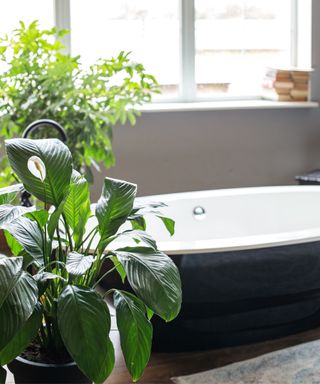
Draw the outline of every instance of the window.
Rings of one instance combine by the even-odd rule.
[[[53,0],[27,0],[29,1],[21,0],[11,0],[2,5],[2,10],[0,14],[0,35],[1,37],[10,32],[18,26],[19,21],[22,21],[26,24],[28,24],[35,20],[39,20],[39,25],[43,28],[48,28],[53,27],[54,23],[53,11],[54,9],[53,4]]]
[[[6,12],[0,13],[0,35],[13,29],[19,20],[29,21],[39,18],[41,26],[51,26],[55,13],[55,24],[60,28],[67,28],[71,30],[71,36],[64,41],[72,54],[81,54],[83,65],[88,65],[100,57],[109,57],[117,54],[122,50],[132,52],[131,56],[133,60],[142,62],[148,71],[156,76],[161,86],[162,95],[157,98],[167,101],[185,101],[226,99],[257,98],[259,85],[266,66],[297,66],[310,67],[311,57],[311,0],[163,0],[159,1],[141,0],[11,0],[6,3]]]
[[[81,54],[87,64],[100,56],[114,55],[120,50],[132,51],[132,58],[143,63],[148,71],[154,74],[161,85],[163,98],[184,101],[192,101],[197,99],[246,98],[258,95],[260,83],[266,66],[294,66],[299,64],[298,59],[299,55],[309,59],[304,65],[310,65],[310,49],[306,56],[306,50],[310,43],[311,28],[310,23],[311,11],[305,11],[311,7],[310,0],[166,0],[159,1],[141,0],[97,0],[90,2],[83,0],[71,0],[71,45],[73,53]],[[298,31],[304,31],[303,43],[299,40]],[[304,26],[299,30],[298,23]],[[304,52],[297,51],[302,47]]]
[[[122,50],[132,52],[131,59],[143,63],[149,72],[155,75],[162,87],[165,94],[174,97],[178,96],[179,72],[180,65],[179,60],[179,0],[163,0],[159,1],[141,0],[95,0],[91,2],[78,0],[71,0],[71,42],[72,52],[81,55],[84,64],[91,63],[100,57],[108,57],[116,55]]]
[[[287,66],[293,64],[291,58],[291,48],[292,0],[286,0],[204,0],[195,0],[195,62],[196,90],[198,96],[204,96],[218,94],[244,95],[256,92],[256,87],[261,79],[266,65]]]

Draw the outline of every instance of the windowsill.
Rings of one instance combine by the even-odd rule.
[[[231,101],[215,101],[193,102],[152,103],[137,107],[138,110],[142,112],[167,112],[190,111],[198,111],[221,110],[240,110],[244,109],[248,110],[255,109],[280,109],[303,108],[319,108],[319,103],[314,101],[302,102],[284,102],[264,100],[247,100]]]

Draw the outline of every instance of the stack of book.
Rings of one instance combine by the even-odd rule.
[[[262,85],[262,97],[269,100],[286,101],[308,101],[310,91],[309,87],[311,70],[305,70],[294,68],[270,68],[267,69]]]
[[[309,98],[310,91],[309,87],[310,79],[310,71],[304,70],[294,70],[290,72],[292,73],[291,74],[294,85],[293,89],[291,91],[291,96],[294,101],[307,101]]]

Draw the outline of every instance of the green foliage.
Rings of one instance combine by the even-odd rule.
[[[79,56],[73,56],[63,53],[61,38],[68,31],[58,31],[54,28],[47,30],[40,30],[36,21],[29,25],[20,22],[20,26],[10,35],[0,39],[0,67],[5,69],[0,75],[0,136],[7,138],[14,136],[21,136],[27,125],[36,120],[46,118],[59,122],[65,129],[69,138],[68,144],[73,154],[74,168],[85,172],[88,179],[92,178],[91,167],[101,161],[107,168],[113,165],[115,161],[112,149],[112,127],[117,123],[123,124],[127,121],[134,125],[139,112],[134,107],[150,101],[152,94],[160,91],[155,78],[146,72],[142,64],[131,62],[130,53],[120,52],[118,56],[107,59],[100,59],[84,70]],[[3,158],[0,163],[2,186],[11,180],[7,159]],[[45,137],[55,137],[48,130]]]
[[[117,324],[120,335],[120,341],[127,367],[134,381],[138,380],[147,364],[151,353],[152,332],[152,325],[146,316],[146,310],[143,302],[133,295],[124,291],[115,291],[114,296],[114,302],[116,310]]]
[[[0,327],[1,331],[0,336],[0,351],[6,346],[32,314],[37,303],[37,299],[38,291],[36,283],[32,277],[26,272],[22,270],[23,262],[22,257],[17,257],[13,259],[2,256],[0,258],[0,272],[1,290],[0,301],[1,305],[0,310]]]
[[[108,241],[112,236],[116,234],[120,226],[125,222],[133,207],[134,200],[136,195],[137,187],[136,185],[119,180],[114,180],[105,178],[102,194],[97,203],[95,213],[99,223],[99,230],[101,238],[99,246],[99,250],[103,250],[108,243]]]
[[[149,360],[153,333],[150,318],[155,314],[167,321],[174,319],[179,312],[181,304],[181,284],[178,270],[170,258],[158,250],[156,242],[145,230],[144,212],[152,212],[159,217],[172,235],[174,227],[173,221],[163,217],[157,209],[164,204],[154,203],[145,206],[135,205],[136,185],[125,181],[106,178],[101,196],[94,212],[91,213],[88,181],[71,167],[72,161],[69,149],[57,139],[32,140],[28,139],[16,139],[5,142],[10,163],[26,189],[39,199],[37,207],[25,208],[8,204],[21,189],[21,185],[0,189],[0,228],[4,229],[13,257],[0,256],[0,366],[8,363],[23,351],[33,339],[52,355],[68,354],[88,378],[97,383],[103,383],[114,367],[114,349],[109,335],[111,322],[108,306],[104,299],[105,295],[113,294],[122,350],[129,371],[134,381],[138,380]],[[119,273],[123,281],[127,279],[135,294],[112,288],[105,293],[94,289],[102,278],[107,279],[110,273]],[[101,277],[101,269],[110,259],[114,265]],[[118,248],[122,238],[130,242],[132,246]],[[0,368],[0,382],[4,382],[5,372]],[[127,224],[126,229],[134,222],[133,228],[124,230],[122,226]]]
[[[17,355],[21,354],[35,337],[41,325],[42,319],[42,308],[40,304],[41,303],[37,303],[32,314],[19,330],[9,342],[6,347],[1,350],[0,355],[0,364],[5,365],[12,361]]]
[[[12,139],[6,141],[5,145],[10,164],[14,172],[21,180],[25,186],[26,190],[41,200],[58,207],[68,194],[72,169],[72,158],[69,149],[57,139],[49,140],[44,139],[40,140],[35,140],[27,139],[23,140],[19,139]],[[29,166],[28,161],[33,155],[41,160],[46,170],[46,176],[44,182],[29,171]]]
[[[79,367],[91,380],[98,383],[102,383],[111,372],[114,364],[114,353],[113,346],[110,340],[109,335],[111,324],[110,314],[107,305],[99,294],[91,289],[78,287],[74,285],[67,285],[64,289],[59,298],[58,305],[58,323],[62,338],[68,351]]]
[[[168,258],[165,254],[152,248],[144,247],[128,247],[114,251],[118,259],[125,269],[128,280],[131,286],[136,293],[152,311],[167,321],[174,319],[180,311],[181,297],[181,291],[177,289],[180,283],[180,279],[179,274],[172,260]]]

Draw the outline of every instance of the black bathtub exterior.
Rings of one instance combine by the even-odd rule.
[[[210,349],[250,343],[284,336],[315,327],[320,326],[320,241],[308,243],[247,250],[213,253],[174,255],[170,256],[178,267],[181,275],[183,299],[181,312],[175,320],[167,324],[155,315],[152,320],[154,328],[153,351],[178,351]],[[110,285],[130,289],[122,286],[120,279],[117,276],[115,281],[106,280],[103,284],[106,289]]]
[[[165,323],[154,316],[153,322],[154,328],[154,350],[167,351],[199,350],[250,343],[283,336],[315,327],[320,325],[320,241],[309,243],[239,251],[215,253],[178,255],[171,256],[180,270],[183,290],[183,301],[181,313],[172,323]]]

